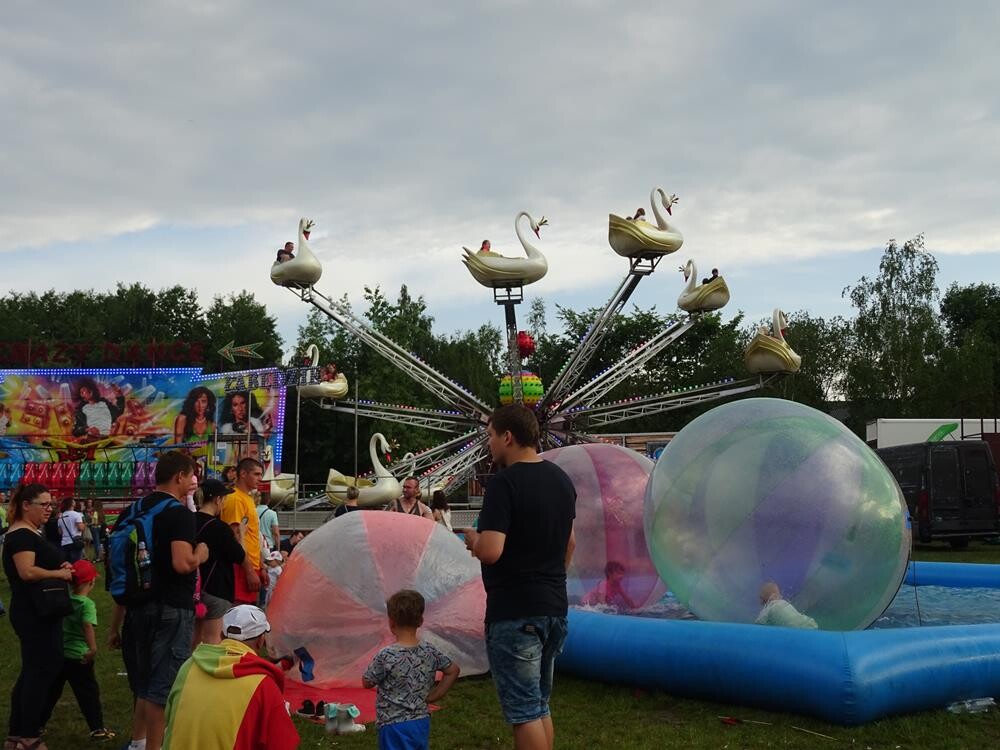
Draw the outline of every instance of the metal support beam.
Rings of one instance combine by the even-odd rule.
[[[697,315],[691,315],[676,322],[633,350],[626,356],[582,385],[559,404],[555,404],[562,412],[582,403],[591,405],[644,366],[649,361],[682,336],[693,326],[697,319]]]
[[[640,260],[631,260],[630,270],[605,306],[598,314],[575,350],[564,364],[537,409],[538,414],[543,417],[551,413],[566,394],[570,392],[576,384],[590,361],[598,349],[611,321],[621,311],[642,278],[652,273],[656,264],[652,262],[645,264]]]
[[[478,463],[488,456],[487,436],[484,431],[476,440],[457,453],[433,465],[422,473],[418,474],[422,484],[428,483],[432,486],[437,483],[441,483],[447,495],[453,492],[466,480],[473,474]]]
[[[485,430],[478,429],[459,436],[440,444],[419,452],[410,460],[414,465],[414,472],[419,475],[427,471],[432,467],[466,451],[475,445],[486,441],[487,437]]]
[[[521,375],[521,363],[520,354],[517,342],[517,327],[514,303],[504,303],[508,353],[508,364],[510,372],[513,403],[523,404],[523,391]]]
[[[451,433],[467,430],[482,422],[457,411],[433,410],[404,406],[392,405],[369,401],[336,401],[324,399],[318,403],[321,409],[354,415],[356,410],[358,416]]]
[[[767,385],[779,376],[773,375],[767,378],[752,378],[739,381],[730,380],[695,388],[648,397],[571,410],[563,416],[566,422],[572,422],[574,426],[582,425],[588,430],[594,428],[710,402],[757,390]]]
[[[303,300],[310,303],[374,350],[441,400],[464,412],[470,417],[484,417],[492,411],[487,405],[465,388],[438,371],[412,353],[408,352],[388,337],[372,328],[364,321],[353,314],[346,306],[327,297],[313,288],[291,290]]]

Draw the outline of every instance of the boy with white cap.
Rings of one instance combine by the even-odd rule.
[[[269,604],[272,597],[279,578],[283,571],[282,562],[283,564],[283,558],[280,551],[274,550],[269,553],[266,559],[266,563],[269,581],[265,598],[265,607]]]
[[[163,748],[197,748],[201,750],[245,750],[262,747],[277,750],[298,748],[299,738],[287,710],[283,695],[284,675],[279,666],[256,654],[267,653],[266,636],[270,629],[265,613],[254,605],[238,605],[223,615],[223,641],[219,644],[201,643],[180,669],[167,703],[167,725]]]

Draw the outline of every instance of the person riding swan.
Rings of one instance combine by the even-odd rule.
[[[730,301],[730,293],[725,281],[720,275],[716,277],[707,283],[698,284],[697,277],[697,267],[693,260],[689,259],[681,269],[687,284],[677,301],[678,307],[687,312],[691,313],[717,310],[725,306]]]
[[[527,258],[506,257],[493,252],[474,252],[463,246],[465,256],[462,260],[474,278],[482,285],[491,288],[531,284],[543,278],[547,274],[548,266],[545,256],[533,246],[522,233],[519,222],[521,218],[527,218],[530,227],[536,236],[540,238],[539,229],[548,223],[544,216],[536,222],[527,212],[521,211],[515,218],[515,232],[525,251]]]
[[[768,333],[766,326],[762,326],[752,340],[745,351],[744,362],[750,372],[756,374],[784,373],[791,374],[798,372],[801,365],[801,358],[784,339],[783,331],[787,326],[787,317],[778,307],[773,310],[771,331]]]
[[[656,219],[656,226],[639,217],[631,219],[623,218],[614,214],[609,214],[609,245],[620,255],[631,258],[646,258],[660,256],[675,252],[683,245],[683,236],[679,230],[669,222],[659,208],[657,198],[668,215],[672,217],[672,206],[679,201],[676,195],[667,196],[662,188],[654,188],[650,195],[651,206]]]
[[[275,261],[271,267],[270,276],[273,283],[283,286],[311,287],[319,280],[322,274],[322,266],[319,260],[311,250],[307,242],[314,224],[312,220],[301,218],[299,222],[299,234],[298,245],[293,259],[282,262]]]
[[[316,383],[312,382],[307,385],[298,386],[298,393],[303,398],[321,398],[340,399],[347,395],[350,388],[346,377],[342,372],[338,372],[335,378],[331,381],[325,381]],[[310,359],[310,367],[315,368],[319,367],[319,348],[314,344],[310,344],[307,349],[307,355]]]

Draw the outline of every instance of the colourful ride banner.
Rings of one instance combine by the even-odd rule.
[[[199,368],[121,368],[109,369],[0,370],[0,463],[30,463],[86,461],[107,462],[150,462],[162,451],[178,446],[194,455],[205,475],[215,475],[247,454],[274,463],[274,473],[279,473],[284,415],[285,380],[272,368],[231,373],[202,373]],[[235,383],[245,383],[245,388],[233,389]]]

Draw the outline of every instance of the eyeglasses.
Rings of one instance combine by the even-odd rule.
[[[36,505],[42,508],[51,510],[55,504],[51,502],[44,503],[32,502],[33,505]]]

